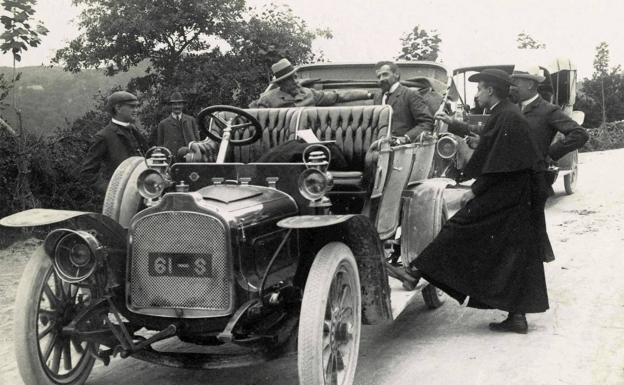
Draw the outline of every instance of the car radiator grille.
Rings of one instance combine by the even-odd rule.
[[[183,317],[188,313],[197,316],[224,315],[231,312],[233,300],[233,289],[231,260],[228,256],[226,229],[218,219],[208,215],[189,212],[163,212],[142,217],[133,225],[132,254],[129,269],[129,304],[132,310],[147,314]],[[175,275],[170,270],[162,274],[155,274],[154,259],[161,257],[158,271],[162,273],[172,261],[174,265],[180,261],[181,256],[188,261],[198,256],[210,262],[202,262],[208,271],[202,275],[186,270]],[[186,312],[185,309],[201,310],[200,315],[195,312]],[[172,314],[163,313],[163,309],[173,309]]]

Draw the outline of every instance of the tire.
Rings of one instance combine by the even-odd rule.
[[[15,306],[14,326],[15,348],[17,365],[25,385],[81,385],[86,381],[94,365],[94,358],[89,352],[94,346],[62,334],[60,328],[67,325],[71,320],[66,314],[75,314],[81,305],[76,304],[77,299],[87,293],[76,286],[63,283],[55,273],[50,259],[41,245],[35,252],[26,266],[18,287]],[[60,307],[65,309],[65,317],[57,312]],[[55,306],[52,298],[57,301]]]
[[[357,364],[361,324],[361,293],[359,276],[356,261],[350,249],[342,243],[334,242],[326,245],[318,252],[310,270],[305,287],[301,309],[298,336],[298,364],[299,380],[301,385],[351,385],[354,379]]]
[[[441,307],[445,301],[446,297],[446,294],[436,287],[431,284],[427,284],[422,290],[422,294],[424,301],[426,305],[429,309],[435,309]]]
[[[578,176],[578,151],[573,154],[572,162],[571,173],[564,176],[564,187],[567,195],[573,194],[575,190]]]
[[[136,183],[138,176],[146,167],[144,158],[139,156],[133,156],[123,161],[117,168],[113,174],[107,188],[102,210],[102,214],[108,216],[120,224],[122,227],[127,228],[130,220],[139,209],[142,199],[137,190]]]

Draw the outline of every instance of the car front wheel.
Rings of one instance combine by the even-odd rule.
[[[19,284],[15,303],[15,324],[14,328],[16,357],[19,370],[25,385],[80,385],[84,383],[92,370],[95,358],[88,352],[95,347],[63,332],[63,327],[68,325],[76,314],[90,301],[90,295],[86,288],[62,282],[55,273],[50,259],[41,246],[33,255],[26,267]]]
[[[326,245],[317,253],[308,276],[304,292],[301,311],[298,338],[298,367],[300,384],[305,385],[351,385],[354,380],[358,356],[361,322],[361,296],[359,275],[355,259],[350,249],[345,244],[334,242]]]

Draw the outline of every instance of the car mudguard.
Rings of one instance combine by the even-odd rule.
[[[393,319],[390,298],[390,289],[384,262],[384,254],[383,247],[375,227],[365,215],[321,215],[294,217],[281,221],[279,226],[298,229],[298,236],[302,241],[302,255],[309,256],[301,259],[297,274],[302,280],[306,277],[316,252],[329,242],[342,242],[350,248],[357,262],[361,283],[362,305],[362,321],[366,324],[376,324]]]
[[[433,178],[409,187],[403,191],[402,196],[401,248],[401,257],[402,261],[405,266],[409,265],[418,255],[438,234],[446,218],[447,213],[444,198],[444,191],[448,185],[453,184],[453,181],[446,178]]]

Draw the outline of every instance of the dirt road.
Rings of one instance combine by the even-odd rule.
[[[369,385],[408,384],[431,385],[558,385],[624,385],[624,184],[620,179],[624,162],[624,150],[581,154],[580,177],[577,192],[571,196],[564,196],[561,180],[554,185],[557,195],[549,201],[547,209],[548,229],[558,260],[546,265],[551,309],[546,313],[529,316],[530,330],[528,335],[497,334],[488,331],[487,323],[505,317],[502,312],[467,309],[450,300],[441,308],[433,311],[427,310],[420,296],[416,296],[397,320],[390,324],[364,328],[356,384]],[[97,366],[90,378],[88,384],[131,384],[135,385],[188,384],[235,384],[256,385],[296,384],[296,362],[292,356],[265,365],[235,370],[203,371],[178,370],[156,366],[131,359],[114,361],[109,367]],[[15,286],[25,262],[24,251],[34,246],[20,244],[0,253],[0,262],[3,267],[0,273],[0,385],[21,385],[12,354],[12,300],[15,293]]]

